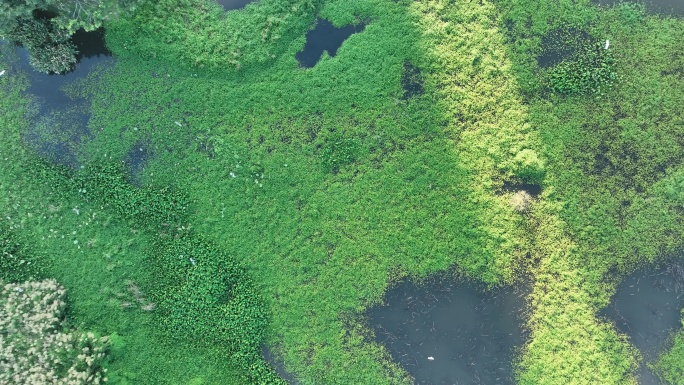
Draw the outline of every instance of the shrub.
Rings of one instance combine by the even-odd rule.
[[[17,26],[10,34],[11,39],[20,43],[27,49],[30,55],[29,61],[33,68],[37,71],[44,73],[64,73],[73,70],[77,61],[76,56],[78,52],[75,46],[71,40],[71,35],[64,30],[55,27],[46,19],[27,18],[21,21]]]
[[[514,156],[513,163],[513,172],[518,178],[527,183],[540,183],[543,181],[545,174],[545,167],[543,162],[535,151],[530,149],[523,149]]]
[[[94,334],[64,330],[65,289],[52,280],[39,281],[28,281],[21,284],[4,284],[0,282],[1,289],[0,298],[0,336],[0,383],[22,385],[63,384],[67,385],[98,384],[106,382],[105,371],[100,365],[106,349],[108,341],[106,337],[98,338]]]

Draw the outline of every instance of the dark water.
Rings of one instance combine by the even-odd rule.
[[[369,310],[368,317],[371,327],[375,330],[377,341],[387,348],[394,360],[414,376],[417,384],[514,384],[512,362],[516,348],[523,346],[525,339],[521,314],[524,306],[526,293],[521,290],[506,288],[488,292],[479,290],[475,285],[442,280],[425,286],[417,286],[410,282],[404,282],[386,294],[386,305]]]
[[[130,180],[134,185],[140,186],[142,175],[150,161],[153,158],[154,154],[149,145],[149,144],[141,140],[134,143],[123,160],[124,163],[127,169]]]
[[[218,3],[223,6],[224,9],[228,11],[229,10],[234,10],[239,9],[256,0],[217,0]]]
[[[414,97],[418,97],[424,94],[424,81],[421,72],[419,68],[406,61],[403,65],[403,71],[401,80],[401,84],[404,91],[402,98],[404,100],[408,100]]]
[[[573,27],[568,28],[561,28],[552,30],[548,32],[543,36],[541,41],[542,53],[537,59],[538,65],[543,68],[547,68],[559,63],[564,60],[569,59],[574,56],[578,48],[599,40],[591,38],[587,32],[583,30]]]
[[[114,60],[104,44],[104,35],[103,31],[84,32],[79,30],[74,37],[74,42],[79,50],[78,61],[74,71],[64,74],[44,74],[33,70],[29,63],[27,50],[22,47],[17,47],[16,51],[19,59],[9,70],[5,76],[13,76],[13,73],[22,72],[26,75],[30,83],[27,92],[34,101],[30,128],[25,134],[25,140],[41,155],[56,163],[73,167],[77,165],[76,154],[76,148],[89,134],[88,127],[90,104],[85,98],[72,98],[64,92],[63,87],[73,84],[77,80],[85,78],[94,69],[99,66],[113,64]]]
[[[618,287],[610,305],[601,314],[614,322],[619,330],[629,336],[630,340],[642,354],[645,361],[652,361],[661,353],[665,351],[667,339],[671,332],[678,330],[681,326],[681,315],[680,311],[684,306],[684,294],[682,290],[684,283],[684,267],[680,264],[668,263],[666,266],[639,271],[625,278]],[[656,385],[661,383],[656,377],[646,366],[642,365],[639,372],[641,385]]]
[[[525,191],[534,197],[538,196],[541,193],[542,189],[541,185],[536,184],[518,183],[504,182],[503,189],[506,192],[516,192],[521,190]]]
[[[361,32],[365,27],[364,23],[356,26],[352,25],[337,28],[330,22],[324,19],[319,18],[315,28],[306,34],[306,44],[303,50],[295,55],[301,66],[307,68],[311,68],[317,63],[324,51],[327,51],[330,56],[335,56],[338,49],[345,40],[354,33]]]
[[[268,347],[264,346],[262,349],[262,355],[267,362],[271,364],[271,366],[275,369],[276,373],[290,385],[297,385],[299,384],[291,374],[285,371],[284,367],[280,361],[273,355],[271,351]]]
[[[650,13],[655,13],[665,15],[669,15],[680,16],[684,15],[684,0],[647,0],[643,1],[634,1],[645,4],[646,10]],[[610,6],[625,2],[624,0],[592,0],[593,3],[602,6]]]
[[[104,29],[100,29],[86,33],[83,29],[79,30],[73,35],[72,40],[79,52],[77,58],[79,63],[85,63],[85,59],[97,58],[98,56],[111,57],[112,53],[107,48],[105,42],[105,33]]]

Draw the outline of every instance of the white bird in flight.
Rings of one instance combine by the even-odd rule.
[[[3,76],[6,72],[6,70],[1,70],[0,72],[0,76]]]

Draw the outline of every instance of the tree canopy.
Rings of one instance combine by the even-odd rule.
[[[144,0],[11,0],[0,3],[0,32],[7,33],[17,27],[22,21],[34,17],[36,10],[47,12],[56,15],[50,20],[58,27],[72,33],[81,28],[87,31],[93,30],[102,26],[104,22],[124,12],[130,12]]]
[[[61,73],[70,71],[75,66],[77,50],[71,42],[71,35],[80,29],[91,31],[103,26],[106,21],[114,18],[124,13],[131,12],[145,0],[8,0],[0,3],[0,37],[22,44],[30,53],[32,66],[38,71],[48,73]]]

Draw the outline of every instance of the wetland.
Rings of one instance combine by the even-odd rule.
[[[679,107],[684,104],[684,24],[680,2],[568,2],[519,0],[467,1],[294,0],[290,1],[139,0],[101,20],[70,19],[68,14],[18,8],[1,24],[0,63],[0,278],[10,283],[0,302],[21,300],[28,283],[53,279],[66,302],[55,330],[80,336],[102,355],[85,365],[73,346],[60,350],[71,366],[114,384],[522,384],[680,384],[684,374],[684,269],[681,264],[684,217],[684,120]],[[61,75],[35,71],[37,60],[58,61],[71,43],[75,49],[75,66]],[[30,374],[3,363],[22,360],[20,348],[0,358],[0,382]],[[36,335],[17,333],[11,343],[26,343]],[[30,50],[13,43],[31,41]],[[125,2],[101,2],[105,8]],[[30,40],[48,36],[42,45]]]

